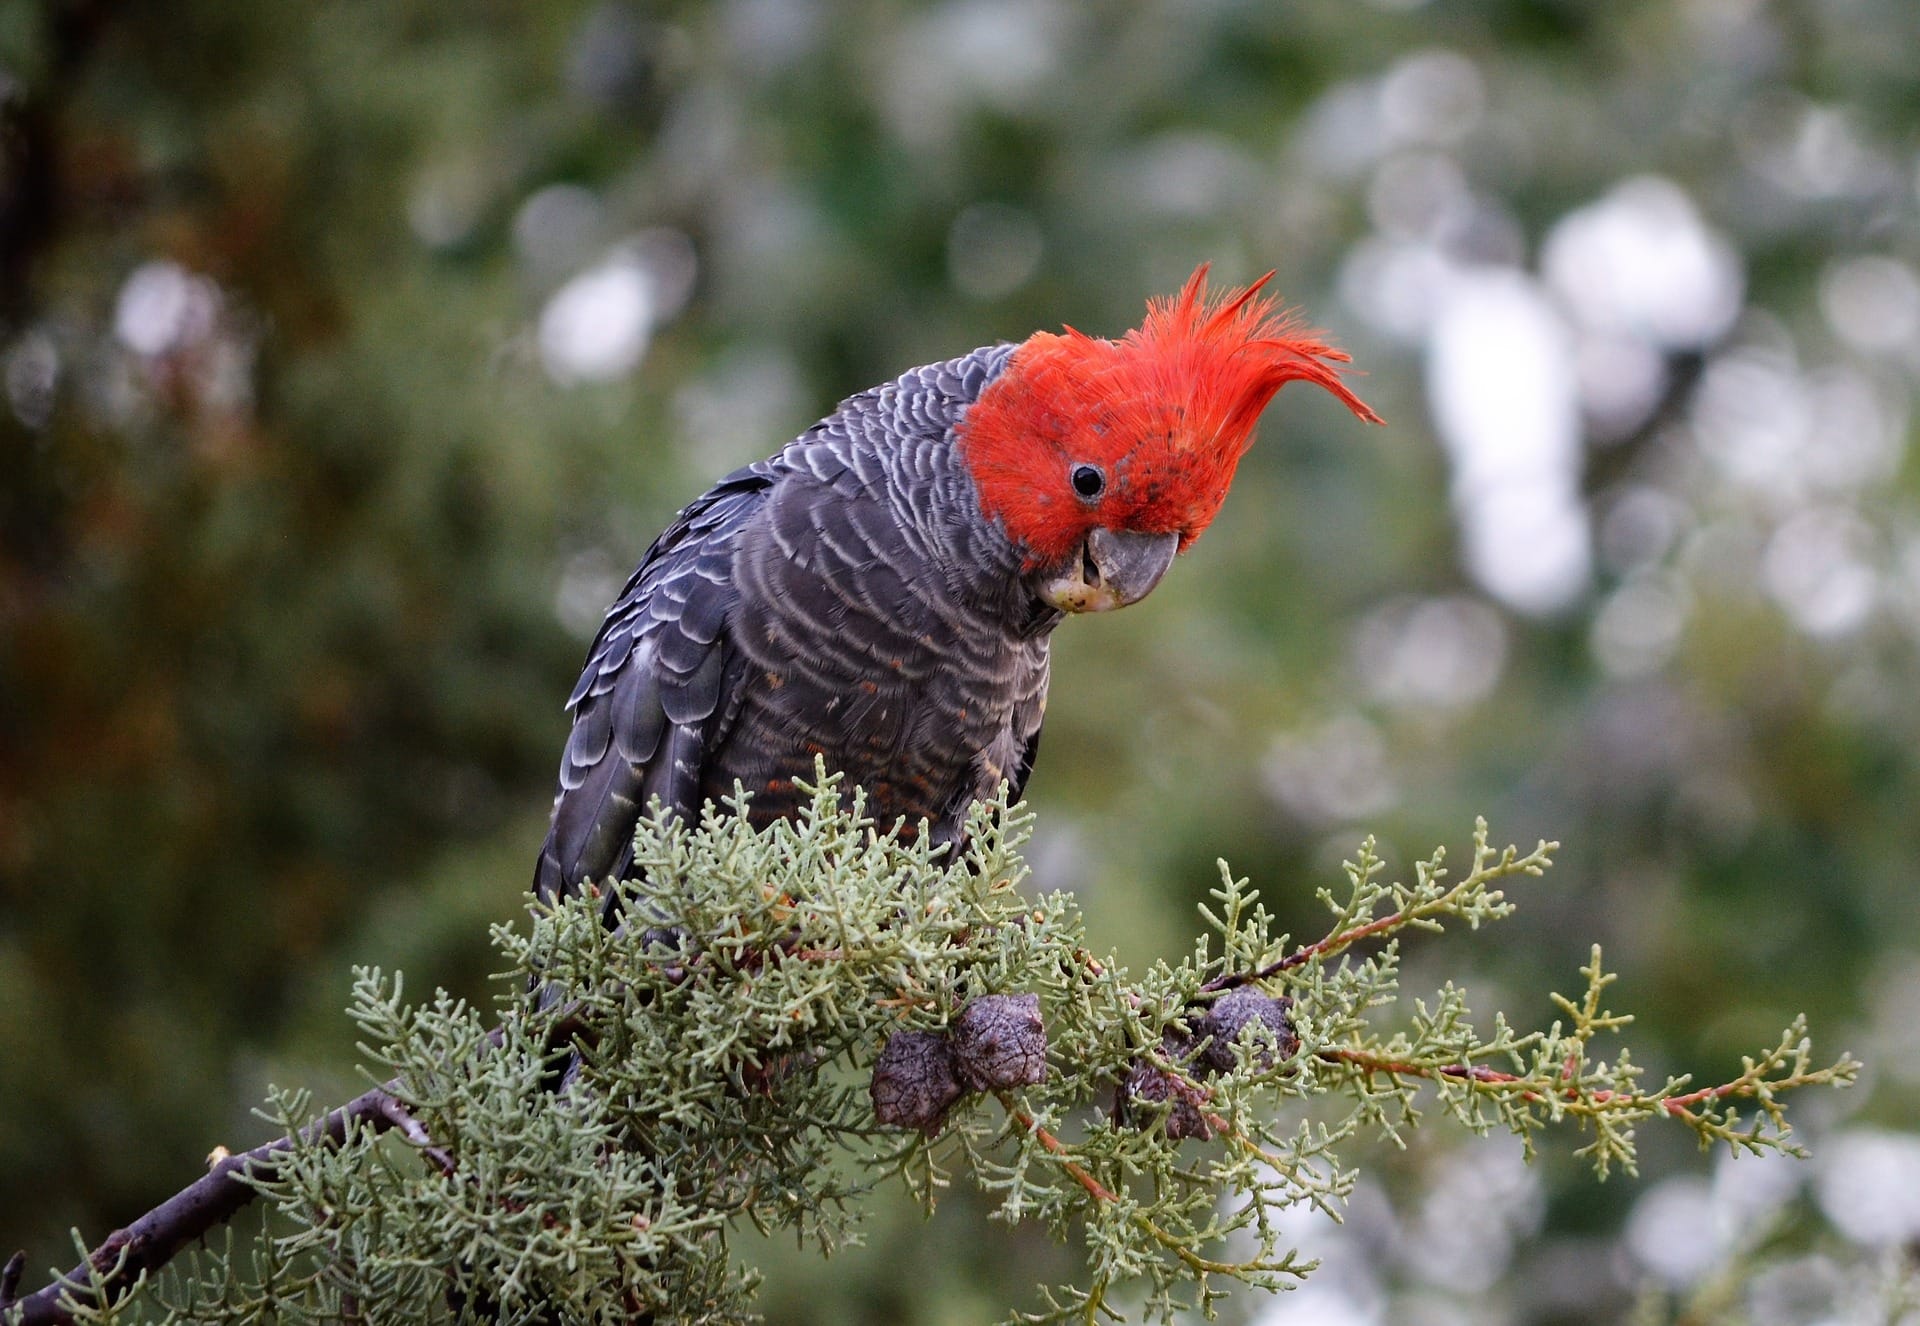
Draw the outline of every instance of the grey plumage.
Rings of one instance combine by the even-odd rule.
[[[968,805],[1007,780],[1018,793],[1030,772],[1045,703],[1049,634],[1060,615],[1033,596],[1020,552],[981,508],[955,444],[955,425],[1013,352],[1006,344],[919,369],[855,397],[773,456],[726,477],[686,508],[654,543],[606,618],[569,703],[575,720],[561,766],[551,828],[536,870],[535,891],[549,897],[629,868],[634,824],[652,797],[686,817],[744,784],[757,822],[791,813],[798,803],[792,779],[811,776],[817,755],[863,789],[882,823],[904,818],[911,833],[923,817],[943,840],[960,831]]]

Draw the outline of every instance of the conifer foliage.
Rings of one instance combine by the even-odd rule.
[[[1089,952],[1073,897],[1022,891],[1030,816],[1018,806],[977,805],[960,851],[886,831],[823,772],[800,818],[755,831],[733,806],[693,827],[661,815],[640,827],[633,879],[612,900],[585,896],[539,906],[531,925],[496,927],[504,993],[494,1009],[438,995],[410,1003],[398,972],[360,971],[350,1004],[378,1090],[324,1117],[302,1091],[275,1091],[265,1112],[290,1140],[237,1170],[258,1198],[247,1213],[157,1271],[131,1272],[125,1244],[103,1246],[66,1282],[14,1302],[5,1320],[723,1322],[751,1317],[757,1273],[732,1255],[729,1235],[744,1224],[789,1230],[827,1254],[858,1232],[864,1190],[903,1181],[929,1206],[962,1177],[991,1195],[998,1216],[1085,1243],[1085,1275],[1010,1307],[1020,1321],[1094,1321],[1121,1309],[1153,1321],[1212,1306],[1236,1284],[1283,1289],[1312,1271],[1283,1241],[1275,1214],[1301,1202],[1337,1213],[1356,1176],[1341,1155],[1367,1136],[1398,1136],[1436,1111],[1474,1132],[1510,1131],[1530,1150],[1546,1128],[1568,1127],[1600,1176],[1635,1165],[1635,1128],[1652,1119],[1692,1129],[1704,1144],[1756,1150],[1793,1147],[1779,1097],[1790,1087],[1850,1082],[1851,1059],[1817,1067],[1799,1023],[1733,1080],[1706,1088],[1679,1077],[1652,1084],[1612,1038],[1630,1019],[1607,1008],[1599,951],[1548,1029],[1523,1033],[1501,1013],[1483,1034],[1460,988],[1402,999],[1401,943],[1454,921],[1476,928],[1511,914],[1506,886],[1545,872],[1557,844],[1495,849],[1482,822],[1461,872],[1438,850],[1404,883],[1389,883],[1371,842],[1360,845],[1339,888],[1322,890],[1329,929],[1304,944],[1276,932],[1255,891],[1225,868],[1190,957],[1135,973]]]

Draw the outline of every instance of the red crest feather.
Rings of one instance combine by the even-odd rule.
[[[1199,536],[1218,510],[1263,409],[1286,382],[1303,379],[1330,391],[1364,422],[1381,421],[1342,381],[1338,368],[1349,356],[1306,331],[1261,291],[1273,273],[1246,287],[1209,295],[1203,263],[1175,298],[1150,300],[1144,322],[1115,342],[1065,328],[1063,334],[1036,333],[1017,349],[1002,374],[984,390],[960,424],[960,442],[986,514],[1003,522],[1010,536],[1029,549],[1031,565],[1050,564],[1070,554],[1095,525],[1153,533],[1180,532],[1182,549]],[[1083,465],[1100,469],[1104,485],[1097,500],[1076,494],[1070,476]]]

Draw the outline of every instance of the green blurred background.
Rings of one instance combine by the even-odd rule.
[[[1823,1048],[1871,1060],[1861,1090],[1800,1103],[1813,1163],[1712,1163],[1656,1130],[1640,1178],[1596,1185],[1554,1140],[1542,1164],[1439,1128],[1410,1154],[1376,1156],[1345,1228],[1300,1220],[1326,1269],[1301,1293],[1233,1309],[1268,1322],[1599,1322],[1710,1275],[1741,1239],[1778,1227],[1781,1262],[1742,1289],[1758,1321],[1833,1320],[1867,1266],[1920,1239],[1920,705],[1920,517],[1907,441],[1920,355],[1920,9],[1906,0],[1269,0],[613,3],[0,0],[0,1244],[47,1266],[192,1178],[210,1147],[261,1140],[250,1111],[268,1080],[353,1091],[353,1033],[339,1015],[351,963],[401,965],[415,986],[486,992],[488,924],[515,919],[543,828],[568,689],[600,613],[662,522],[710,481],[901,368],[1064,323],[1116,334],[1204,259],[1234,281],[1277,267],[1276,288],[1355,354],[1380,430],[1303,387],[1282,394],[1216,526],[1146,605],[1060,631],[1046,750],[1031,786],[1040,881],[1079,889],[1098,939],[1131,965],[1185,951],[1218,855],[1255,878],[1295,930],[1321,924],[1312,895],[1366,830],[1401,864],[1488,814],[1502,838],[1560,837],[1562,862],[1507,926],[1416,946],[1413,989],[1455,977],[1529,1027],[1602,941],[1640,1062],[1719,1075],[1805,1009]],[[961,1197],[929,1228],[889,1198],[870,1247],[827,1265],[769,1248],[774,1321],[977,1322],[1017,1304],[1072,1257],[980,1222]]]

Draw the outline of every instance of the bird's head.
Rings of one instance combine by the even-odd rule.
[[[1245,288],[1209,294],[1203,264],[1173,299],[1150,301],[1143,324],[1116,341],[1088,336],[1071,328],[1028,338],[970,408],[960,425],[959,442],[984,510],[1023,551],[1040,597],[1065,612],[1098,611],[1137,602],[1157,584],[1175,554],[1192,543],[1216,515],[1264,408],[1287,381],[1306,380],[1329,390],[1363,421],[1380,420],[1341,380],[1336,366],[1349,356],[1315,339],[1259,292],[1273,273]]]

